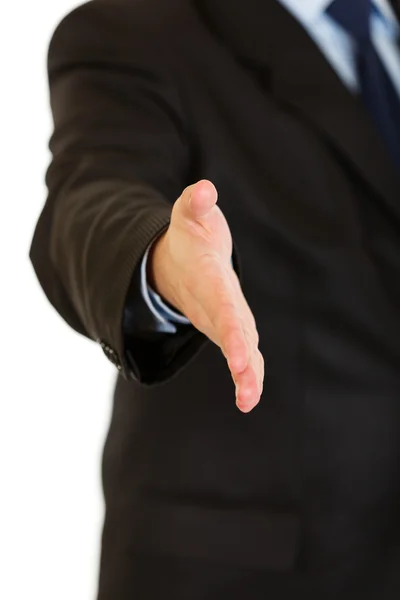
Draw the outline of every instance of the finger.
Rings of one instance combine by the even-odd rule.
[[[264,372],[263,358],[258,349],[259,341],[259,337],[254,316],[245,298],[238,278],[235,273],[231,273],[230,282],[234,291],[234,306],[239,309],[238,320],[241,324],[247,349],[240,352],[239,356],[246,356],[246,367],[242,370],[243,364],[239,365],[239,369],[235,369],[235,365],[230,364],[233,379],[235,383],[239,397],[239,407],[251,410],[258,402],[262,392]],[[246,369],[248,371],[241,377]],[[235,339],[241,339],[236,336]]]
[[[263,370],[263,358],[258,349],[256,341],[249,341],[250,335],[246,332],[240,317],[233,305],[231,318],[229,314],[229,308],[224,311],[225,318],[221,323],[219,328],[215,328],[208,317],[201,308],[202,322],[208,324],[203,327],[203,332],[215,343],[220,346],[223,353],[227,360],[236,389],[236,399],[238,408],[243,412],[248,413],[258,404],[262,392]]]
[[[237,384],[239,375],[245,371],[249,363],[249,347],[243,329],[240,318],[232,310],[232,317],[225,315],[222,319],[217,329],[222,351],[227,360],[229,368],[232,374],[235,384]]]
[[[232,283],[229,272],[219,259],[214,256],[204,256],[196,271],[188,274],[187,291],[192,296],[192,300],[198,302],[210,322],[212,331],[206,332],[208,336],[219,345],[227,359],[233,375],[242,372],[246,367],[249,359],[247,345],[236,295]],[[188,300],[188,306],[193,303]]]
[[[264,371],[264,361],[262,356],[258,348],[254,353],[251,359],[250,363],[253,368],[256,375],[258,392],[260,399],[263,391]]]
[[[240,319],[234,305],[221,307],[224,317],[220,324],[219,328],[215,323],[216,317],[212,323],[210,316],[212,300],[206,293],[202,286],[201,293],[197,294],[197,289],[184,288],[183,293],[183,298],[184,304],[191,308],[187,312],[187,316],[193,325],[219,347],[227,360],[235,382],[235,376],[246,368],[248,360],[247,351],[247,345]]]
[[[248,347],[241,327],[237,332],[236,327],[237,320],[236,317],[232,316],[232,324],[227,323],[226,327],[227,333],[222,335],[222,342],[221,335],[213,325],[199,302],[192,297],[190,304],[192,306],[190,322],[195,326],[220,348],[227,361],[237,393],[240,374],[244,372],[248,363]],[[244,381],[244,386],[246,385],[246,381]]]
[[[263,392],[265,373],[265,363],[264,358],[260,351],[258,353],[259,362],[260,366],[259,365],[261,375],[260,390],[260,396],[261,396]]]
[[[239,312],[233,304],[221,303],[219,307],[220,312],[218,316],[213,316],[213,311],[209,306],[198,303],[201,308],[203,325],[202,330],[215,344],[219,346],[228,363],[228,365],[235,383],[239,374],[245,370],[249,361],[249,346],[247,342]]]
[[[247,325],[244,324],[239,307],[243,306],[241,298],[236,294],[230,278],[225,276],[225,272],[214,260],[204,268],[201,283],[197,277],[195,284],[186,290],[188,295],[187,304],[196,309],[189,317],[195,326],[220,347],[227,360],[236,388],[237,406],[244,412],[249,412],[259,402],[261,390],[261,373],[258,346],[258,335],[254,325],[254,319],[248,308],[246,313]],[[204,280],[211,284],[205,286]]]
[[[256,374],[253,365],[249,365],[243,373],[239,375],[237,382],[236,397],[236,402],[237,406],[242,412],[247,413],[254,409],[255,406],[259,403],[260,397],[260,392]]]
[[[215,329],[217,341],[226,358],[234,379],[247,368],[250,357],[249,345],[246,336],[240,312],[234,301],[230,299],[225,299],[224,301],[220,301],[219,305],[215,310],[213,305],[211,304],[204,309],[209,316],[209,319]]]
[[[253,409],[258,403],[262,394],[263,368],[263,359],[258,349],[258,335],[250,334],[249,328],[245,329],[245,333],[248,345],[248,351],[250,357],[246,371],[242,376],[241,374],[236,382],[237,392],[237,404],[239,409],[245,412]]]
[[[242,290],[241,285],[237,276],[235,272],[232,269],[231,276],[232,284],[235,290],[237,301],[241,308],[243,322],[244,322],[246,334],[249,342],[253,346],[258,347],[259,341],[259,336],[254,316],[251,310]]]
[[[258,348],[259,342],[259,337],[254,316],[242,292],[239,281],[235,278],[234,286],[237,292],[238,302],[241,308],[243,327],[248,348],[248,354],[249,358],[247,372],[244,377],[240,377],[236,382],[239,399],[237,399],[238,407],[245,412],[251,411],[259,401],[262,393],[264,374],[264,363],[263,358]]]
[[[182,216],[195,221],[205,217],[217,203],[218,195],[215,187],[209,180],[201,180],[195,184],[186,188],[176,204],[176,208],[181,211]]]
[[[259,350],[258,346],[259,342],[259,338],[258,333],[256,329],[252,324],[252,320],[250,320],[250,325],[245,326],[245,333],[248,344],[249,350],[250,359],[249,363],[252,365],[256,375],[260,395],[261,395],[263,386],[264,376],[264,360],[262,355]]]
[[[260,391],[261,390],[262,374],[259,349],[258,350],[259,340],[259,336],[254,317],[240,289],[238,293],[239,295],[238,301],[242,310],[242,318],[243,328],[248,347],[249,363],[251,363],[255,372]]]

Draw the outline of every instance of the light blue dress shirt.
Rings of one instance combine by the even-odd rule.
[[[277,0],[295,16],[311,37],[347,87],[357,94],[359,87],[356,65],[356,50],[354,40],[325,12],[333,0]],[[400,97],[400,52],[397,44],[400,33],[400,26],[388,0],[370,0],[373,7],[371,26],[372,38],[376,49]],[[191,324],[186,318],[170,309],[154,291],[147,284],[146,271],[149,249],[142,260],[141,271],[141,290],[144,299],[159,326],[160,331],[168,333],[176,333],[176,328],[174,323]]]

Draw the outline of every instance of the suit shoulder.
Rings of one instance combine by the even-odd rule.
[[[75,60],[111,60],[116,59],[120,62],[130,62],[132,57],[153,55],[160,60],[172,50],[182,31],[194,25],[196,16],[192,8],[191,0],[91,0],[75,9],[64,17],[55,29],[49,45],[48,58],[49,69],[55,68],[65,61],[69,63]]]

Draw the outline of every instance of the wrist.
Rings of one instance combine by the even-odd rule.
[[[170,255],[168,247],[168,229],[154,243],[150,251],[147,264],[147,282],[154,292],[159,295],[161,299],[173,309],[179,311],[176,298],[171,283],[173,279],[173,269],[171,264]]]

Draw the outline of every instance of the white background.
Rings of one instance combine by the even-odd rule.
[[[109,419],[114,371],[97,346],[71,331],[47,302],[37,283],[28,259],[28,253],[34,225],[45,200],[44,174],[49,161],[47,145],[51,127],[46,76],[46,53],[51,34],[62,17],[79,3],[71,0],[10,0],[1,4],[0,17],[0,361],[0,600],[94,600],[97,586],[98,559],[103,512],[100,472],[101,451]]]

